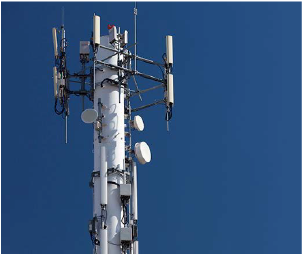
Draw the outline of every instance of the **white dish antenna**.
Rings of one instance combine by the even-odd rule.
[[[142,118],[138,115],[134,117],[133,122],[133,126],[136,130],[141,131],[145,130],[144,129],[144,123]]]
[[[86,110],[82,112],[81,117],[81,118],[84,123],[88,123],[89,124],[95,122],[98,116],[98,112],[94,109],[86,109]]]
[[[151,161],[151,152],[149,146],[144,142],[139,142],[141,143],[136,143],[134,149],[135,155],[138,160],[141,164],[143,164],[147,163]]]
[[[58,50],[57,35],[56,28],[52,28],[53,41],[54,47],[54,53],[56,59],[58,56]]]

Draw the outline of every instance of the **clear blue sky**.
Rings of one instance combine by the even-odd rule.
[[[151,147],[153,159],[150,164],[139,167],[139,226],[140,254],[190,253],[217,254],[300,254],[301,196],[300,191],[301,169],[300,165],[301,117],[301,3],[138,3],[138,52],[142,56],[159,61],[165,50],[165,34],[174,35],[174,53],[175,106],[169,134],[165,131],[164,109],[160,107],[149,109],[142,113],[146,127],[143,133],[136,134],[135,141],[146,141]],[[53,87],[52,83],[53,51],[51,28],[60,25],[61,7],[65,5],[65,22],[69,44],[69,68],[73,71],[79,70],[78,49],[80,40],[89,40],[92,28],[92,16],[94,12],[101,16],[103,34],[107,33],[107,24],[114,24],[128,30],[133,39],[133,3],[2,3],[2,186],[2,254],[93,253],[86,226],[92,214],[92,194],[88,184],[93,166],[92,141],[92,129],[80,121],[80,103],[78,98],[72,98],[69,136],[70,144],[64,145],[63,120],[54,113]],[[138,69],[159,75],[158,71],[141,64]],[[146,104],[159,96],[151,93],[143,97]],[[147,88],[152,84],[140,82],[140,88]]]

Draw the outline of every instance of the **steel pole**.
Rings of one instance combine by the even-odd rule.
[[[96,85],[94,93],[94,109],[99,111],[99,100],[102,104],[101,111],[99,117],[102,123],[101,130],[94,129],[94,165],[95,169],[99,169],[103,172],[101,165],[107,164],[106,175],[107,183],[107,202],[105,210],[107,210],[102,212],[101,205],[102,207],[101,199],[103,193],[101,189],[94,191],[101,191],[99,194],[95,193],[99,198],[94,198],[94,207],[98,207],[94,216],[99,216],[106,215],[104,223],[106,227],[102,229],[102,223],[98,223],[98,234],[100,238],[104,235],[100,242],[100,246],[97,250],[97,254],[107,254],[106,249],[103,253],[104,249],[108,248],[108,254],[121,254],[120,241],[121,216],[122,212],[121,205],[121,200],[119,190],[119,185],[124,183],[124,179],[120,173],[124,169],[125,159],[125,143],[124,114],[124,90],[122,87],[119,93],[119,87],[114,86],[107,82],[104,82],[103,86]],[[117,70],[113,70],[102,64],[98,64],[95,74],[95,80],[96,84],[100,84],[105,79],[109,79],[116,80],[118,76]],[[99,48],[96,58],[99,60],[107,57],[112,53],[108,49]],[[101,36],[101,45],[111,48],[113,47],[109,42],[108,36]],[[109,64],[117,65],[117,56],[114,56],[104,61]],[[109,174],[108,169],[113,167],[117,172]],[[101,148],[105,149],[105,153],[101,152]],[[100,174],[100,178],[105,177]]]

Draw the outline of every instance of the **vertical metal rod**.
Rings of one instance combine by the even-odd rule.
[[[98,139],[100,144],[102,142],[102,138],[101,134],[102,130],[102,124],[103,126],[102,119],[103,115],[102,114],[102,105],[101,98],[98,98],[98,120],[101,124],[101,128],[98,132]]]
[[[64,5],[62,8],[62,25],[64,28]]]
[[[84,96],[82,96],[82,110],[83,112],[85,107],[84,102]]]
[[[135,42],[134,49],[134,70],[136,73],[137,67],[137,58],[136,60],[137,52],[137,4],[135,1],[134,16],[134,44]]]
[[[62,43],[61,48],[62,52],[65,52],[66,41],[65,40],[65,35],[64,20],[64,7],[62,7],[62,26],[61,24],[62,36],[61,34],[62,38]]]
[[[132,161],[132,196],[132,210],[131,208],[132,214],[132,218],[135,224],[136,222],[137,224],[138,216],[138,208],[137,191],[137,167],[136,162]]]
[[[95,69],[96,55],[95,51],[94,53],[93,66],[93,90],[95,90],[95,73],[96,75]]]
[[[133,249],[134,254],[139,254],[139,247],[138,240],[134,241],[134,248],[133,246],[134,251]]]
[[[68,126],[68,117],[66,113],[65,118],[65,144],[69,143],[68,142],[68,134],[67,130]]]
[[[132,119],[131,113],[131,109],[130,98],[130,96],[128,100],[129,116],[129,123],[128,121],[129,129],[129,146],[131,150],[132,148],[132,142],[131,127],[131,117]]]
[[[121,97],[120,99],[121,95],[120,97],[121,93],[121,72],[122,71],[118,70],[118,74],[119,90],[119,103],[121,103]],[[120,61],[120,49],[121,51],[120,42],[120,38],[118,41],[118,66],[121,66],[122,67],[120,63],[121,59]],[[120,28],[119,26],[118,33],[119,35],[120,33]]]
[[[85,91],[85,77],[82,78],[81,90],[84,91]],[[82,73],[84,76],[85,72],[85,62],[82,62]],[[82,98],[82,111],[84,111],[85,105],[84,106],[84,101],[85,95],[83,95]]]

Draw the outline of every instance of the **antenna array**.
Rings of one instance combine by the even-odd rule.
[[[151,151],[146,142],[139,142],[132,146],[132,131],[144,131],[144,121],[136,112],[160,104],[165,106],[167,126],[172,117],[172,108],[174,103],[172,67],[173,63],[173,55],[172,36],[166,36],[166,52],[163,56],[163,64],[137,55],[137,41],[136,24],[137,9],[135,4],[134,13],[134,24],[135,28],[134,37],[134,54],[132,54],[128,45],[128,33],[126,29],[122,34],[120,28],[113,25],[108,25],[108,34],[101,37],[100,28],[100,16],[93,15],[93,33],[90,41],[80,41],[80,62],[82,66],[80,71],[72,73],[67,67],[67,59],[66,54],[68,45],[65,35],[64,20],[60,29],[52,28],[55,63],[53,71],[55,106],[55,113],[64,117],[66,124],[66,144],[67,142],[67,120],[70,114],[69,107],[69,101],[72,95],[81,96],[83,111],[81,117],[84,123],[93,124],[94,130],[94,169],[91,175],[90,186],[93,190],[93,217],[89,224],[89,232],[94,248],[94,253],[107,254],[133,253],[138,254],[138,235],[137,227],[138,223],[137,202],[137,167],[135,157],[140,164],[151,162]],[[163,89],[164,97],[152,103],[135,108],[131,108],[131,99],[138,95],[142,102],[141,94],[151,91],[156,89]],[[162,77],[157,77],[137,71],[137,61],[157,66],[162,70]],[[157,84],[144,90],[139,90],[136,77],[141,77]],[[85,109],[84,98],[93,103],[93,108]],[[62,21],[64,18],[64,12],[62,12]],[[133,81],[134,89],[130,87]],[[80,85],[78,89],[73,88]],[[59,42],[57,38],[61,38]]]

